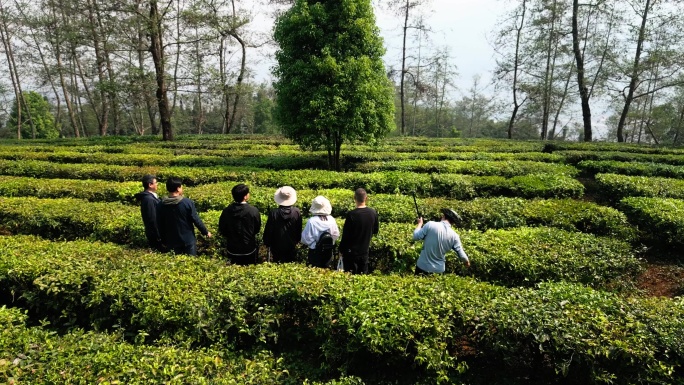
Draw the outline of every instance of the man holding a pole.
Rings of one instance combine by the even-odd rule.
[[[413,241],[424,240],[424,244],[417,262],[415,273],[417,275],[428,275],[438,273],[443,273],[445,270],[445,254],[450,250],[454,250],[467,267],[471,265],[468,257],[463,249],[459,235],[450,227],[457,222],[459,218],[458,214],[452,209],[445,208],[441,210],[442,214],[440,222],[430,221],[423,226],[423,218],[419,216],[413,235]]]

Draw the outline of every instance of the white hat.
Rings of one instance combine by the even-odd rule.
[[[283,206],[292,206],[297,200],[297,195],[295,189],[289,186],[284,186],[280,188],[275,192],[274,200],[277,204]]]
[[[313,215],[330,215],[332,211],[331,203],[328,199],[322,196],[318,196],[313,199],[310,209],[310,213]]]

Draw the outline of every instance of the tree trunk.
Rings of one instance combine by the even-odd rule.
[[[235,88],[235,96],[233,102],[232,117],[231,115],[227,130],[228,134],[232,130],[234,123],[240,96],[241,92],[241,88],[243,81],[244,76],[246,69],[246,44],[234,30],[229,32],[230,35],[237,40],[241,47],[242,53],[240,72],[238,76]]]
[[[632,71],[629,85],[622,112],[618,123],[617,132],[617,136],[618,142],[624,142],[624,136],[623,131],[626,118],[631,104],[633,100],[634,94],[639,78],[639,71],[641,55],[645,36],[645,30],[648,14],[650,8],[651,0],[646,0],[637,42],[637,46],[632,67]]]
[[[523,0],[521,7],[522,7],[521,19],[519,28],[516,25],[516,42],[514,58],[513,79],[513,101],[514,107],[509,121],[507,133],[508,133],[508,139],[512,139],[513,135],[513,128],[519,108],[521,107],[524,102],[518,103],[517,95],[518,89],[517,87],[518,83],[519,57],[520,41],[526,13],[526,0]]]
[[[149,27],[149,35],[151,43],[149,48],[154,64],[157,84],[156,95],[160,117],[163,140],[168,141],[174,140],[174,136],[171,123],[171,113],[169,105],[165,75],[165,64],[164,49],[162,37],[162,25],[161,16],[158,9],[157,0],[150,0]]]
[[[57,69],[61,87],[65,102],[67,106],[67,110],[72,127],[76,138],[80,137],[79,127],[76,116],[76,112],[72,102],[72,98],[68,91],[67,83],[65,77],[64,68],[62,62],[62,58],[60,32],[55,28],[56,30],[50,31],[54,39],[54,45],[55,57],[57,64]],[[55,12],[54,7],[52,7],[50,11],[52,18],[52,24],[58,19]]]
[[[578,16],[579,8],[579,0],[573,0],[572,23],[572,28],[573,50],[575,58],[577,70],[577,77],[582,109],[584,128],[584,142],[592,142],[591,112],[589,102],[589,91],[585,83],[585,78],[584,59],[579,46]]]
[[[406,65],[406,43],[408,27],[408,23],[410,0],[406,0],[404,21],[403,32],[402,55],[402,64],[400,82],[400,98],[401,120],[401,135],[404,136],[405,134],[405,77],[407,72]]]
[[[105,63],[101,46],[101,40],[98,33],[97,28],[99,24],[99,20],[96,21],[94,8],[96,7],[95,0],[89,0],[87,4],[88,12],[88,25],[90,29],[91,36],[95,53],[96,64],[98,80],[101,86],[99,88],[101,109],[98,120],[99,130],[101,136],[107,136],[109,114],[109,108],[108,95],[104,86],[106,82],[105,75]]]
[[[1,21],[0,30],[0,37],[2,40],[5,50],[17,102],[17,121],[18,139],[21,139],[21,120],[22,105],[27,116],[31,129],[31,135],[34,140],[36,137],[36,132],[35,125],[30,114],[30,110],[27,105],[21,86],[21,82],[18,74],[12,46],[10,40],[10,35],[7,26],[7,16],[1,2],[0,4],[0,17]]]

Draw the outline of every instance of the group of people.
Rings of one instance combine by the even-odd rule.
[[[300,210],[293,205],[297,202],[297,193],[292,187],[284,186],[275,191],[274,200],[278,207],[269,211],[263,235],[263,243],[268,248],[269,260],[279,263],[295,262],[297,254],[297,246],[300,242],[308,247],[307,264],[317,267],[329,267],[334,257],[334,245],[341,235],[336,222],[332,215],[332,207],[329,200],[322,196],[314,197],[309,212],[311,216],[302,230],[303,220]],[[154,175],[145,175],[142,180],[144,191],[134,196],[140,203],[142,217],[149,246],[158,251],[180,254],[197,255],[195,228],[205,237],[212,238],[211,234],[198,215],[194,202],[183,196],[182,180],[170,177],[166,183],[167,196],[161,199],[157,193],[158,181]],[[239,183],[231,189],[233,202],[224,209],[219,218],[218,229],[225,242],[226,253],[234,264],[245,265],[257,263],[258,250],[257,236],[261,228],[261,219],[258,209],[248,203],[250,196],[249,186]],[[347,213],[341,240],[338,247],[345,271],[355,274],[367,274],[369,270],[369,249],[372,236],[379,233],[379,219],[377,211],[366,205],[368,198],[367,191],[359,187],[354,193],[355,208]],[[466,266],[471,266],[468,257],[464,251],[459,236],[450,226],[458,221],[458,216],[452,209],[443,209],[441,220],[423,225],[423,218],[418,218],[413,240],[425,240],[416,267],[416,274],[425,275],[445,272],[445,253],[453,249]]]

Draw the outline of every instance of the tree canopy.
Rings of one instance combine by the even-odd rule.
[[[274,37],[281,47],[276,53],[277,62],[273,73],[278,78],[274,85],[277,97],[276,117],[284,134],[306,149],[327,149],[329,157],[329,167],[340,169],[339,155],[342,142],[358,141],[373,142],[389,133],[394,126],[393,86],[387,77],[382,58],[384,49],[375,20],[370,0],[296,0],[293,7],[278,18],[274,32]]]
[[[15,131],[19,125],[22,138],[30,138],[34,137],[32,130],[32,124],[35,129],[35,138],[42,139],[53,139],[59,137],[59,129],[55,124],[55,120],[53,115],[50,111],[50,106],[47,100],[41,95],[33,91],[23,92],[26,106],[29,109],[28,114],[24,109],[20,114],[18,109],[16,99],[13,105],[8,122],[8,129]]]

